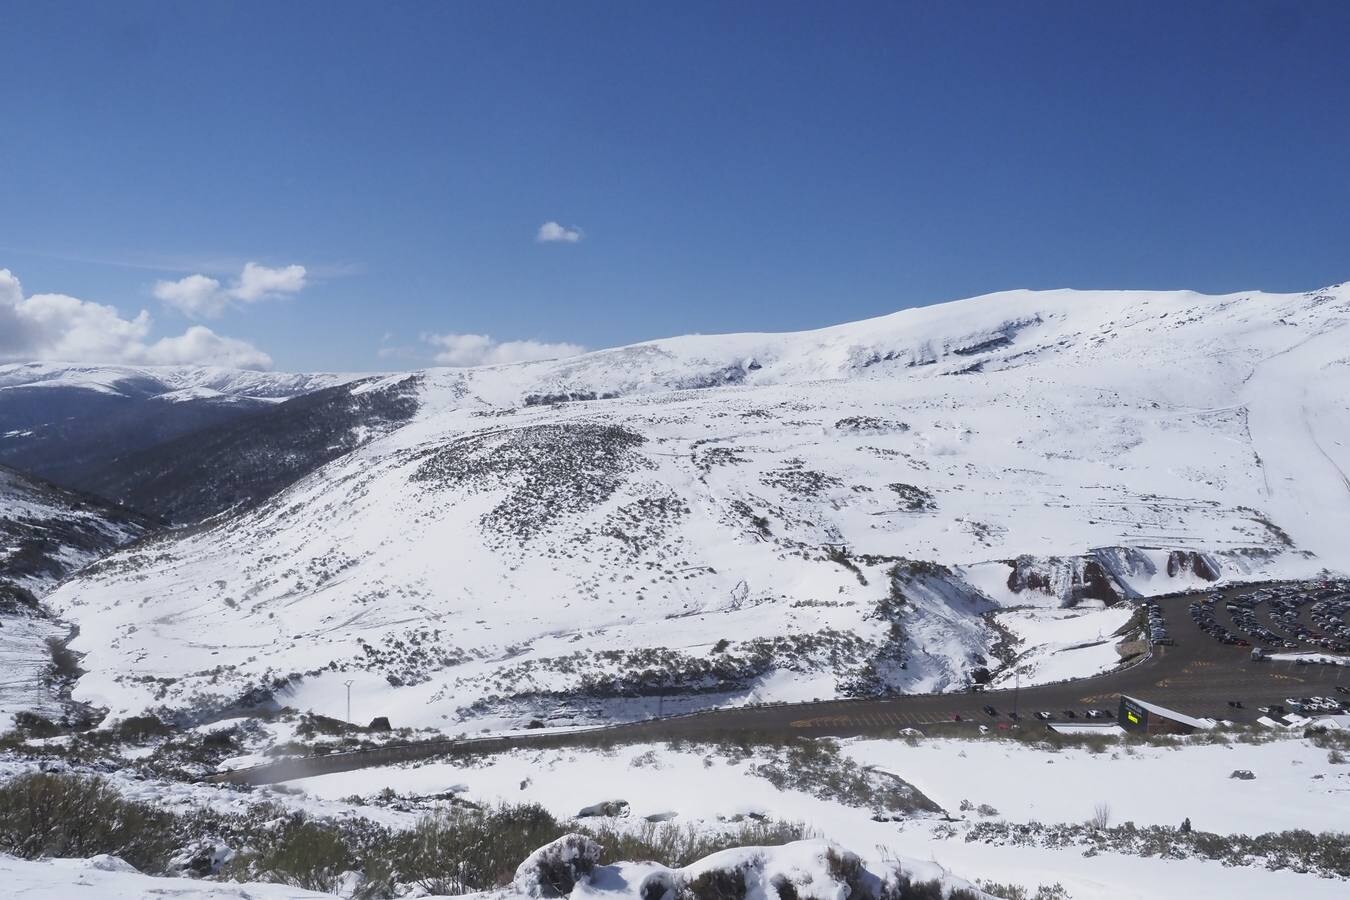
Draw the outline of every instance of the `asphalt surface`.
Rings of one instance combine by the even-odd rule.
[[[606,741],[621,743],[690,739],[719,740],[744,736],[849,736],[893,734],[904,728],[922,729],[959,720],[970,725],[1011,725],[1008,713],[1018,711],[1022,727],[1042,727],[1034,712],[1050,711],[1058,722],[1084,722],[1083,711],[1098,707],[1115,716],[1122,693],[1193,715],[1253,724],[1260,715],[1256,707],[1283,703],[1287,697],[1336,696],[1336,684],[1350,685],[1350,668],[1251,660],[1251,649],[1221,644],[1194,626],[1187,609],[1192,594],[1158,599],[1175,646],[1155,646],[1147,659],[1111,673],[1057,684],[973,693],[915,694],[864,700],[839,700],[715,710],[577,732],[532,734],[467,740],[434,740],[289,760],[208,777],[207,781],[261,784],[445,755],[472,755],[521,747],[572,746]],[[988,704],[998,713],[992,717],[982,710]],[[1064,711],[1073,710],[1077,717],[1069,719]]]

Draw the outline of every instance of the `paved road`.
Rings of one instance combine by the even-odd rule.
[[[1036,725],[1033,712],[1046,709],[1064,722],[1063,710],[1083,711],[1096,706],[1115,714],[1120,694],[1129,694],[1193,715],[1253,722],[1260,715],[1255,708],[1293,697],[1334,695],[1336,683],[1350,684],[1350,668],[1251,661],[1249,649],[1220,644],[1196,628],[1188,614],[1189,595],[1159,599],[1176,646],[1157,646],[1146,661],[1110,674],[1058,684],[969,694],[918,694],[866,700],[841,700],[717,710],[565,734],[533,734],[496,738],[428,741],[286,761],[209,777],[210,781],[260,784],[444,755],[470,755],[525,746],[541,747],[586,744],[601,739],[624,743],[652,740],[709,739],[759,735],[846,736],[892,734],[905,727],[923,728],[955,719],[983,724],[1008,721],[1007,713],[1017,706],[1025,726]],[[1000,713],[993,719],[981,710],[986,703]],[[1228,707],[1229,700],[1242,701],[1243,709]]]

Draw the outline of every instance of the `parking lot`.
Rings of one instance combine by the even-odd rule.
[[[1188,605],[1191,622],[1200,632],[1218,643],[1240,647],[1256,646],[1269,653],[1319,652],[1334,654],[1350,654],[1350,586],[1343,582],[1304,582],[1251,587],[1227,588],[1193,596]],[[1168,634],[1166,639],[1174,640],[1176,636]]]

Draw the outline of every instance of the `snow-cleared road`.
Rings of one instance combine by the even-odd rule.
[[[1248,649],[1220,644],[1196,630],[1189,620],[1187,595],[1161,601],[1171,633],[1177,637],[1178,645],[1156,647],[1149,658],[1125,669],[1091,678],[1015,690],[998,690],[975,693],[919,694],[868,700],[840,700],[725,709],[580,731],[519,734],[467,740],[435,740],[279,762],[210,776],[207,781],[263,784],[439,756],[490,753],[518,747],[545,747],[610,741],[620,743],[685,739],[715,739],[735,735],[847,736],[892,733],[907,727],[921,728],[955,720],[978,724],[1008,723],[1007,713],[1016,708],[1030,728],[1035,710],[1051,711],[1058,717],[1067,709],[1102,708],[1114,714],[1121,694],[1138,696],[1193,715],[1253,722],[1259,714],[1256,708],[1292,697],[1332,695],[1338,683],[1350,683],[1350,675],[1344,667],[1251,661]],[[988,703],[999,713],[992,720],[982,709]],[[1229,708],[1229,700],[1241,700],[1243,709]]]

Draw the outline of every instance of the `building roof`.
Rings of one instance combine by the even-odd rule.
[[[1197,729],[1211,729],[1218,723],[1213,719],[1193,717],[1165,707],[1127,695],[1123,695],[1125,699],[1129,700],[1152,714],[1160,716]]]
[[[1055,723],[1048,725],[1052,731],[1062,734],[1098,734],[1114,736],[1125,734],[1124,730],[1117,724],[1110,722],[1104,723]]]

